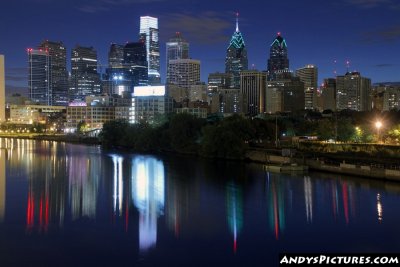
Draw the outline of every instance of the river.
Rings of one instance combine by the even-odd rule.
[[[0,266],[226,266],[278,266],[278,253],[394,253],[400,250],[400,183],[369,180],[362,178],[312,172],[305,175],[278,174],[265,172],[262,165],[227,161],[219,161],[168,155],[142,155],[117,151],[103,151],[100,147],[45,141],[0,138]]]

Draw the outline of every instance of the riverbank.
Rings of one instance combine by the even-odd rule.
[[[263,164],[281,166],[285,164],[297,164],[301,166],[307,166],[309,170],[320,171],[348,175],[359,176],[381,180],[400,181],[400,165],[396,157],[382,158],[374,158],[372,153],[367,159],[365,151],[354,151],[354,146],[345,145],[352,148],[351,151],[345,151],[340,147],[338,152],[329,147],[329,152],[325,152],[327,145],[320,148],[313,143],[313,149],[303,149],[297,152],[297,154],[292,156],[281,156],[282,149],[270,149],[248,148],[243,159],[224,158],[227,160],[241,160]],[[76,143],[91,145],[101,145],[100,139],[94,137],[90,137],[79,135],[49,135],[27,134],[12,135],[3,133],[0,137],[7,138],[12,138],[53,141],[61,142]],[[200,156],[192,153],[181,153],[174,151],[164,151],[168,154],[178,154],[194,156]],[[369,151],[383,151],[375,148],[368,147],[364,145]],[[390,151],[386,154],[398,155]],[[396,150],[400,147],[392,147]]]

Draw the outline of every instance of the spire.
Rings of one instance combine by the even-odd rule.
[[[236,32],[239,32],[239,25],[238,20],[239,14],[237,11],[236,16]]]

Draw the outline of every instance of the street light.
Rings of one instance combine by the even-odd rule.
[[[377,129],[377,138],[379,144],[380,136],[380,129],[382,126],[382,122],[380,121],[376,121],[375,126]]]

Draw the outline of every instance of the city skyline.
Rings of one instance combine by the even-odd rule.
[[[138,39],[140,17],[148,15],[159,18],[161,80],[165,83],[165,44],[174,33],[179,31],[191,45],[191,57],[201,61],[201,80],[206,81],[209,73],[224,71],[224,58],[229,41],[235,28],[235,12],[239,12],[240,29],[246,42],[249,61],[249,69],[266,70],[270,46],[279,31],[286,40],[291,71],[308,64],[317,65],[319,72],[319,86],[324,78],[334,77],[334,70],[339,76],[347,71],[346,61],[350,61],[349,71],[359,71],[363,76],[371,78],[372,82],[399,82],[399,66],[396,60],[400,54],[398,47],[400,36],[400,21],[397,16],[400,5],[391,0],[344,0],[320,3],[314,0],[263,3],[256,6],[238,1],[220,1],[211,5],[209,1],[172,2],[180,3],[179,7],[163,0],[148,0],[72,1],[30,0],[22,0],[4,4],[5,13],[1,20],[0,33],[6,42],[0,43],[0,54],[5,54],[7,94],[18,92],[27,94],[28,80],[27,48],[36,48],[37,44],[45,40],[64,42],[68,56],[75,45],[92,46],[97,50],[102,71],[104,72],[110,43],[124,43]],[[20,8],[22,2],[25,8]]]

